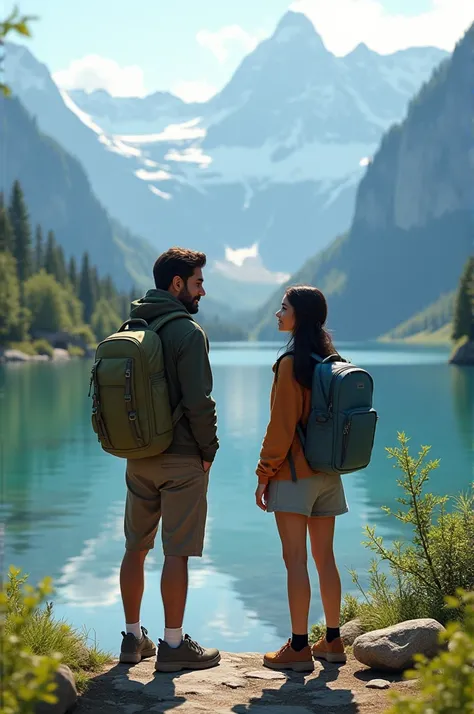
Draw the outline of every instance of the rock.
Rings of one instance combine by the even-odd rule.
[[[54,348],[53,353],[53,360],[56,361],[61,361],[70,360],[70,356],[68,351],[66,349],[58,348]]]
[[[377,689],[387,689],[390,687],[390,683],[386,680],[382,679],[373,679],[366,684],[366,688]]]
[[[434,619],[426,618],[406,621],[388,628],[372,631],[359,636],[353,643],[353,654],[358,661],[376,670],[399,672],[413,666],[413,657],[415,653],[421,653],[429,658],[434,657],[441,647],[438,641],[439,633],[444,630],[443,626]]]
[[[246,686],[244,680],[240,678],[233,678],[235,679],[230,679],[222,681],[222,685],[228,687],[232,689],[242,688]]]
[[[43,702],[37,705],[35,710],[35,714],[64,714],[72,709],[77,702],[78,696],[74,677],[72,672],[68,666],[61,664],[55,676],[57,687],[54,693],[58,701],[54,704],[48,704]]]
[[[258,670],[256,671],[246,672],[244,675],[246,678],[268,680],[285,680],[288,678],[282,672],[271,670]]]
[[[464,366],[470,365],[474,365],[474,340],[468,340],[461,344],[454,352],[454,353],[450,359],[450,363],[452,364]]]
[[[341,637],[343,641],[346,646],[351,646],[357,637],[365,633],[361,623],[360,618],[355,618],[342,626],[340,631]]]
[[[14,349],[8,349],[3,352],[2,360],[5,362],[36,362],[49,361],[49,357],[46,355],[29,355],[18,350]]]

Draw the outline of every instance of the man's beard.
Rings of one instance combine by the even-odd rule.
[[[190,314],[197,314],[199,310],[199,303],[200,297],[195,297],[193,298],[185,286],[178,296],[178,298],[186,308]]]

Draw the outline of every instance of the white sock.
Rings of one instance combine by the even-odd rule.
[[[165,628],[164,633],[164,641],[172,648],[177,648],[181,645],[182,639],[182,628]]]
[[[139,620],[137,623],[131,624],[126,623],[126,631],[127,633],[131,633],[139,640],[143,639],[142,638],[141,623]]]

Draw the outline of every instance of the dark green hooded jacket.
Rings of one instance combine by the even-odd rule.
[[[203,460],[212,462],[219,446],[217,435],[217,421],[215,403],[211,396],[213,383],[208,354],[209,350],[209,343],[205,332],[194,320],[183,304],[167,291],[153,289],[147,291],[144,297],[132,302],[130,317],[144,319],[149,322],[172,312],[181,313],[190,318],[173,320],[162,327],[159,334],[162,341],[171,408],[173,410],[182,402],[184,415],[174,428],[174,439],[166,453],[188,455],[200,455]]]

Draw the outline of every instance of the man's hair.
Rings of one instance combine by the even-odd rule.
[[[185,283],[193,275],[195,268],[203,268],[206,264],[206,256],[204,253],[178,247],[173,247],[159,256],[154,265],[153,273],[156,289],[168,290],[175,276],[179,276]]]

